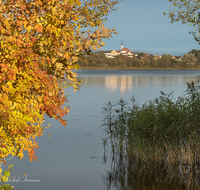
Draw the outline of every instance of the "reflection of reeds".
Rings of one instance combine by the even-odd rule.
[[[116,155],[112,161],[111,165],[109,169],[103,177],[105,184],[107,188],[105,189],[116,189],[125,190],[123,189],[140,190],[184,190],[188,189],[192,190],[199,189],[199,180],[200,176],[198,172],[195,172],[185,167],[179,168],[173,167],[172,169],[168,170],[165,166],[153,165],[149,168],[145,163],[137,162],[133,159],[127,159]]]
[[[176,99],[173,98],[173,93],[169,94],[161,92],[161,96],[140,106],[136,103],[134,97],[132,100],[133,106],[130,108],[126,102],[122,98],[115,106],[110,103],[104,108],[105,115],[104,120],[104,129],[110,140],[113,154],[114,153],[118,152],[118,155],[129,161],[127,168],[131,169],[132,161],[134,164],[132,170],[139,167],[143,171],[149,168],[148,172],[152,171],[152,168],[156,167],[158,171],[167,171],[166,177],[165,181],[172,181],[176,178],[184,184],[191,188],[195,189],[198,185],[197,181],[198,181],[200,162],[200,99],[199,86],[196,86],[193,82],[187,85],[188,87],[183,96]],[[116,109],[116,105],[120,107]]]

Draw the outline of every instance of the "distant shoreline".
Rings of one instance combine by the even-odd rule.
[[[177,68],[165,68],[149,67],[143,67],[145,68],[139,67],[125,67],[127,68],[121,67],[109,67],[111,68],[105,67],[81,67],[77,70],[120,70],[122,69],[127,70],[131,69],[129,70],[200,70],[200,67],[192,68],[181,68],[183,67]]]
[[[130,57],[122,55],[117,56],[114,58],[107,58],[102,52],[92,53],[90,55],[84,54],[83,53],[82,57],[77,63],[80,67],[80,69],[93,69],[97,70],[102,69],[136,69],[156,69],[160,70],[167,69],[174,69],[172,70],[182,69],[186,70],[191,69],[193,70],[200,69],[200,49],[196,58],[194,54],[188,54],[180,60],[175,59],[170,55],[163,54],[161,58],[156,57],[154,56],[150,56]]]

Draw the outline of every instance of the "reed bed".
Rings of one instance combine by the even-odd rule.
[[[112,148],[112,152],[116,154],[121,155],[129,160],[133,160],[137,163],[143,163],[146,167],[163,166],[169,171],[175,168],[186,167],[190,170],[197,169],[200,165],[200,91],[200,87],[193,82],[187,84],[187,88],[183,95],[177,98],[173,98],[173,92],[169,94],[162,92],[158,98],[148,101],[140,106],[133,97],[131,106],[125,101],[121,99],[115,104],[108,103],[103,109],[104,116],[103,121],[103,126],[107,136]]]

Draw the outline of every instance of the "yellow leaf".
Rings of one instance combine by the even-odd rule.
[[[75,64],[74,67],[77,71],[79,69],[79,65],[77,64]]]
[[[63,68],[63,64],[61,63],[56,63],[56,67],[59,69],[62,69]]]
[[[77,6],[80,6],[81,4],[81,2],[80,1],[76,1]]]
[[[69,4],[71,5],[75,3],[74,2],[73,0],[69,0]]]
[[[8,58],[10,56],[7,54],[6,53],[5,58]]]
[[[75,63],[76,62],[80,59],[78,57],[74,56],[73,55],[72,59]]]
[[[91,40],[88,40],[85,45],[87,50],[87,47],[88,49],[91,43]]]
[[[100,45],[103,46],[107,43],[105,42],[101,42]]]
[[[30,24],[26,29],[29,33],[32,28],[32,26]]]
[[[96,47],[95,45],[94,45],[91,46],[91,47],[93,51],[98,49]]]

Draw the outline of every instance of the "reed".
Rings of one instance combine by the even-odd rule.
[[[129,106],[127,102],[121,99],[115,104],[108,103],[103,109],[104,116],[103,121],[103,126],[108,138],[110,141],[113,153],[117,153],[129,159],[133,159],[138,163],[144,163],[148,166],[159,165],[164,166],[170,170],[174,167],[186,167],[193,169],[200,166],[200,92],[199,94],[200,87],[193,82],[187,84],[187,88],[183,96],[176,98],[173,97],[173,92],[169,94],[161,93],[160,97],[153,100],[148,101],[140,106],[135,100],[133,96],[132,100],[132,106]]]

